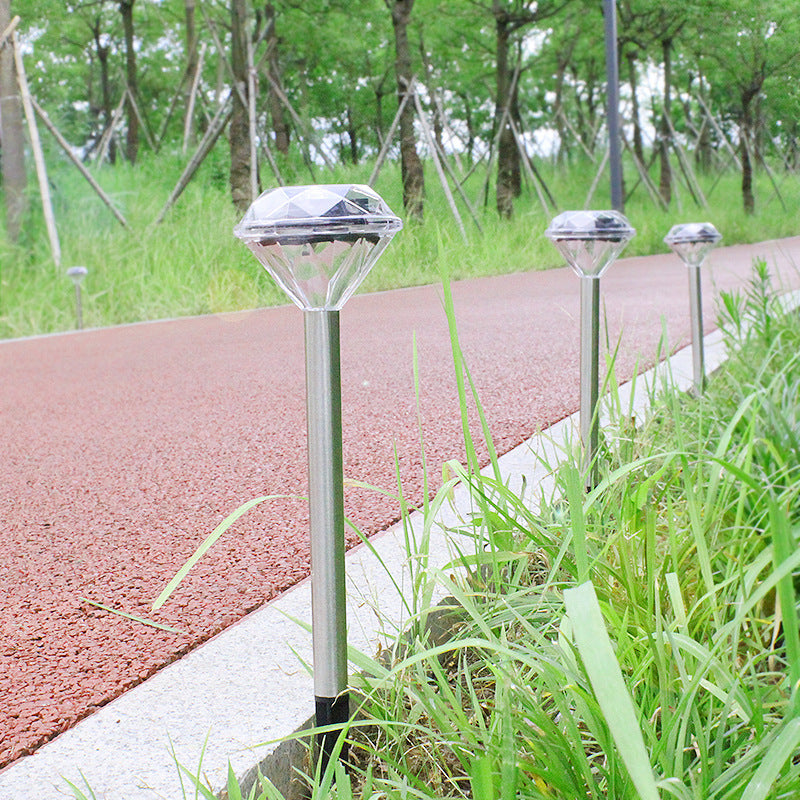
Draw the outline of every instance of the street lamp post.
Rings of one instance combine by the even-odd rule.
[[[599,313],[600,277],[618,257],[635,232],[626,218],[616,211],[566,211],[554,218],[545,233],[579,277],[581,290],[580,299],[580,432],[583,455],[583,471],[586,490],[592,489],[596,483],[597,469],[596,460],[599,426],[597,415],[599,372]]]
[[[623,180],[621,158],[621,139],[619,113],[619,79],[616,4],[616,0],[603,0],[604,30],[607,83],[607,119],[610,173],[611,204],[614,210],[624,213]]]
[[[664,242],[678,255],[688,268],[689,277],[690,311],[692,341],[693,381],[696,392],[702,393],[705,386],[704,351],[704,340],[702,310],[702,291],[701,268],[708,254],[715,248],[722,237],[712,223],[686,223],[673,226],[665,237]]]
[[[278,188],[266,192],[254,201],[234,231],[296,305],[304,311],[312,601],[312,630],[316,726],[346,723],[349,718],[345,584],[343,484],[339,324],[339,310],[358,287],[402,223],[373,189],[359,185],[323,185]],[[339,734],[335,731],[318,736],[323,770],[327,764]],[[347,758],[343,747],[340,758]]]
[[[81,283],[88,273],[87,267],[82,266],[73,266],[68,269],[66,274],[72,279],[75,288],[76,308],[76,325],[78,330],[83,329],[82,308],[82,300]]]

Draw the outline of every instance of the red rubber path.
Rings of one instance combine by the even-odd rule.
[[[303,495],[306,481],[302,313],[293,306],[275,309],[130,326],[0,343],[0,767],[27,753],[304,577],[308,571],[307,510],[302,499],[277,499],[261,505],[241,519],[196,566],[161,613],[149,614],[150,603],[203,539],[230,511],[259,494]],[[444,460],[462,455],[459,415],[446,322],[438,286],[355,297],[346,305],[341,322],[345,469],[347,477],[395,491],[395,451],[409,502],[421,500],[422,474],[412,367],[413,338],[416,334],[421,386],[420,406],[430,476],[434,482]],[[578,408],[578,281],[563,269],[468,281],[453,286],[462,348],[480,393],[500,453]],[[673,255],[620,260],[602,280],[602,297],[612,343],[623,332],[617,367],[620,381],[653,362],[665,315],[672,347],[685,343],[689,334],[687,271]],[[800,283],[790,263],[800,263],[799,238],[717,250],[705,275],[705,320],[713,328],[715,290],[735,287],[748,279],[753,255],[777,262],[791,287]],[[346,489],[346,513],[365,533],[379,531],[398,517],[398,504],[373,491]],[[176,627],[185,635],[158,630],[99,609],[85,599]]]

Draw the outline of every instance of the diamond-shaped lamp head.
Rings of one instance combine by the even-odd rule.
[[[268,190],[255,200],[234,230],[234,234],[247,245],[276,282],[296,305],[305,310],[338,310],[355,291],[396,232],[402,228],[402,222],[389,208],[380,196],[367,186],[346,184],[285,187]]]
[[[635,235],[635,231],[624,215],[616,211],[565,211],[552,220],[545,233],[575,272],[582,277],[599,278],[613,261],[618,257],[630,239]]]
[[[683,261],[688,267],[700,267],[710,251],[714,249],[722,238],[722,236],[712,223],[706,222],[702,223],[686,223],[673,226],[663,240]]]
[[[86,266],[74,266],[67,269],[66,273],[72,280],[75,285],[79,285],[84,278],[88,273]]]

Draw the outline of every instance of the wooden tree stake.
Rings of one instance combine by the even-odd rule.
[[[123,115],[124,106],[127,96],[127,91],[123,91],[121,99],[112,116],[110,123],[102,135],[95,158],[95,163],[101,163],[105,158],[110,145],[111,139]]]
[[[289,112],[299,130],[304,132],[319,153],[328,168],[334,170],[334,165],[329,158],[322,147],[317,141],[311,130],[307,128],[300,117],[294,109],[284,92],[272,76],[267,71],[266,75],[277,96],[280,101]]]
[[[256,74],[253,62],[253,52],[251,40],[248,36],[246,52],[247,64],[248,102],[247,106],[248,114],[250,149],[250,173],[251,201],[255,200],[259,194],[257,147],[256,112]]]
[[[771,202],[772,196],[777,196],[784,211],[787,211],[787,206],[780,192],[779,185],[775,178],[774,173],[768,165],[762,154],[757,150],[755,154],[755,159],[753,159],[753,153],[749,143],[745,138],[745,145],[748,149],[751,155],[751,159],[754,160],[764,168],[773,186],[774,190],[773,194],[766,203]]]
[[[491,178],[491,172],[495,153],[499,147],[499,143],[506,121],[510,114],[510,106],[507,104],[503,111],[500,121],[495,134],[490,144],[489,155],[486,178],[483,190],[484,200],[484,206],[488,205],[488,200],[489,186]],[[508,93],[509,102],[513,98],[519,76],[521,69],[521,60],[518,60],[514,71]]]
[[[31,102],[35,111],[45,126],[54,137],[62,149],[79,170],[83,176],[123,227],[130,230],[128,223],[113,203],[81,161],[74,153],[71,147],[33,97],[31,97]]]
[[[20,21],[20,16],[15,16],[10,22],[4,31],[0,35],[0,47],[4,46],[10,38],[12,34],[16,29]]]
[[[161,223],[169,210],[189,183],[194,174],[210,151],[234,112],[228,108],[232,96],[228,94],[222,103],[193,156],[155,221],[156,226]]]
[[[198,57],[197,68],[193,77],[189,98],[188,106],[185,117],[184,126],[184,135],[182,149],[183,155],[187,151],[192,132],[192,128],[195,104],[201,76],[204,58],[207,46],[205,41],[201,47]],[[182,80],[181,86],[184,84]]]
[[[476,212],[465,193],[461,184],[455,176],[443,150],[435,140],[434,137],[434,142],[439,159],[447,174],[455,186],[478,230],[482,235],[483,229],[478,216]],[[421,122],[427,126],[430,132],[430,126],[424,114],[421,118]]]
[[[621,139],[626,150],[631,154],[632,158],[640,177],[640,182],[644,183],[647,190],[655,204],[661,206],[663,210],[667,210],[668,206],[664,199],[654,185],[648,173],[646,168],[641,162],[625,136],[624,131],[621,131]],[[626,201],[631,197],[637,186],[633,186],[627,194]]]
[[[15,33],[12,29],[11,40],[22,102],[29,130],[30,140],[35,162],[44,216],[50,242],[52,256],[56,267],[61,267],[61,249],[53,211],[52,203],[44,158],[35,118],[22,57]]]
[[[368,181],[368,185],[372,187],[378,176],[386,156],[393,142],[393,137],[403,112],[414,91],[415,76],[412,76],[407,90],[404,94],[396,114],[385,137],[375,165]]]
[[[596,165],[596,159],[593,153],[589,149],[578,132],[568,119],[562,107],[559,106],[558,113],[568,129],[579,144],[585,153],[590,159]]]
[[[183,90],[185,84],[189,76],[185,69],[176,90],[173,94],[166,114],[163,120],[157,139],[156,143],[159,150],[164,140],[170,122]]]
[[[267,137],[263,137],[262,144],[265,154],[269,162],[277,182],[279,186],[284,186],[285,182],[281,174],[267,141]]]
[[[156,146],[151,133],[149,129],[149,125],[146,121],[142,114],[138,104],[129,86],[126,90],[128,99],[141,128],[144,132],[149,145],[154,152],[157,150]]]
[[[429,127],[419,100],[417,93],[414,92],[414,101],[418,117],[422,126],[439,178],[452,212],[460,230],[464,243],[468,245],[468,240],[464,226],[451,191],[439,160],[434,139]]]
[[[695,96],[706,113],[708,119],[715,131],[734,159],[739,170],[741,170],[742,166],[737,154],[724,133],[721,129],[712,113],[700,95],[699,94]]]
[[[438,143],[436,143],[437,149],[439,153],[441,162],[468,210],[479,232],[483,235],[483,228],[481,224],[477,213],[465,193],[461,184],[448,163],[444,152],[439,147]]]
[[[591,185],[584,204],[584,209],[589,208],[594,194],[599,183],[600,179],[604,172],[609,159],[609,151],[606,147],[602,161],[595,177]]]
[[[668,112],[664,108],[664,112],[670,132],[670,142],[678,158],[679,164],[687,182],[687,186],[695,201],[703,208],[707,208],[708,204],[699,183],[679,142]]]
[[[508,120],[523,164],[533,185],[536,190],[538,198],[546,216],[551,216],[551,212],[543,192],[544,191],[557,212],[558,209],[555,200],[538,172],[530,160],[519,132],[513,118],[509,116]]]

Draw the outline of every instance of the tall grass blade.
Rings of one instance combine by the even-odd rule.
[[[800,634],[797,611],[797,603],[792,574],[783,577],[778,581],[777,590],[782,621],[783,632],[791,686],[793,709],[797,708],[798,687],[800,683]],[[773,545],[773,562],[776,569],[791,557],[792,553],[796,551],[795,537],[791,529],[787,512],[780,506],[775,498],[769,498],[769,514]]]
[[[582,475],[574,465],[570,464],[565,469],[564,477],[570,512],[570,526],[576,565],[576,584],[584,584],[589,578],[589,568],[586,541],[586,528],[584,510],[585,491]]]
[[[88,796],[79,788],[66,778],[64,780],[73,792],[74,800],[97,800],[97,797],[89,785],[83,773],[79,769],[79,773],[89,793]]]
[[[770,795],[772,787],[785,763],[797,750],[800,745],[800,719],[795,718],[786,725],[764,755],[758,768],[742,794],[741,800],[766,800]]]
[[[470,783],[474,800],[496,800],[496,792],[494,782],[492,759],[489,755],[483,755],[473,759],[470,768]]]
[[[564,590],[564,601],[576,644],[597,700],[618,750],[641,800],[659,800],[659,795],[633,701],[627,689],[607,631],[593,585],[587,582],[579,586]]]
[[[190,570],[197,562],[220,537],[224,533],[243,515],[257,505],[269,500],[280,499],[289,499],[295,497],[286,495],[271,495],[253,498],[240,506],[220,523],[207,537],[173,577],[152,604],[151,610],[156,610],[164,604]]]
[[[227,796],[228,800],[242,800],[241,789],[237,780],[231,764],[229,762],[228,766],[227,789]]]
[[[165,624],[156,622],[145,618],[130,614],[81,596],[80,600],[98,608],[126,619],[140,623],[153,628],[185,636],[190,634]]]
[[[675,618],[676,623],[679,629],[684,635],[688,636],[687,621],[685,608],[677,574],[673,572],[666,574],[666,579],[669,596]]]

